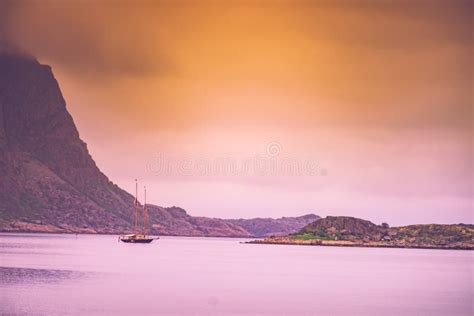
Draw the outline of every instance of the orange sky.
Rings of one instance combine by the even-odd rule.
[[[183,206],[192,214],[222,217],[287,216],[307,213],[349,215],[398,224],[414,222],[472,222],[472,4],[468,1],[159,1],[34,2],[5,2],[0,35],[52,66],[81,135],[99,166],[115,182],[131,192],[134,177],[138,177],[150,187],[153,204]],[[237,161],[265,154],[270,142],[277,142],[282,147],[278,159],[315,160],[326,175],[311,176],[259,175],[183,175],[176,172],[166,175],[150,172],[149,165],[160,155],[171,161],[198,161],[226,157]]]

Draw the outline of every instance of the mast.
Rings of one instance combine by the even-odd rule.
[[[146,196],[146,186],[144,186],[144,197],[143,214],[143,221],[144,227],[143,234],[145,235],[147,234],[148,226],[148,215],[147,211]]]
[[[135,179],[135,192],[134,209],[133,227],[133,231],[136,232],[137,232],[138,228],[138,201],[137,196],[138,186],[137,179]]]

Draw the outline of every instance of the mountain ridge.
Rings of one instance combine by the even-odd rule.
[[[67,110],[67,106],[50,66],[41,64],[34,58],[0,52],[0,231],[35,232],[110,233],[122,233],[130,230],[134,197],[116,185],[99,169],[89,152],[86,143],[81,139],[72,117]],[[296,217],[281,221],[271,219],[257,220],[259,224],[251,225],[253,219],[245,220],[229,220],[191,216],[179,207],[164,207],[149,205],[149,212],[152,234],[202,236],[261,237],[261,234],[286,232],[307,225],[312,217]],[[250,232],[245,227],[254,227]]]

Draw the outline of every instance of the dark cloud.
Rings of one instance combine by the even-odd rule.
[[[5,1],[0,1],[0,52],[3,51],[10,49],[11,45],[11,43],[9,43],[8,36],[9,17],[12,11],[14,5],[13,1],[3,0]]]
[[[215,114],[219,109],[203,111],[204,102],[194,105],[183,105],[175,100],[199,90],[215,96],[233,84],[244,93],[249,81],[262,80],[255,89],[258,93],[281,82],[284,90],[287,86],[306,87],[313,93],[308,98],[328,100],[324,106],[317,106],[312,102],[295,108],[297,119],[309,124],[376,125],[431,127],[472,127],[472,1],[419,0],[407,1],[354,1],[350,0],[324,1],[119,1],[0,1],[0,34],[4,46],[17,47],[34,55],[41,61],[52,64],[56,71],[80,77],[87,88],[100,90],[116,111],[119,106],[126,109],[132,104],[152,109],[159,103],[161,115],[166,105],[169,115],[181,116],[188,121],[206,121],[207,113]],[[128,81],[110,91],[98,84],[92,87],[89,78],[110,82],[112,78],[136,77],[142,79],[132,84]],[[249,97],[248,108],[223,106],[223,113],[238,112],[237,117],[248,122],[247,113],[254,111],[253,98]],[[257,115],[259,121],[278,121],[278,107],[268,101],[272,116]],[[155,79],[169,74],[178,75],[158,88]],[[189,113],[206,113],[204,119]],[[169,98],[166,102],[151,102],[152,97],[158,100]],[[285,109],[280,115],[287,119]],[[156,123],[150,118],[150,126]]]
[[[0,9],[0,32],[1,46],[5,49],[14,47],[18,50],[26,51],[34,55],[41,60],[51,61],[81,75],[111,75],[140,76],[155,75],[170,71],[172,64],[157,44],[157,38],[150,39],[153,34],[153,26],[150,20],[142,19],[136,11],[144,9],[134,7],[129,3],[113,2],[64,2],[2,1]]]

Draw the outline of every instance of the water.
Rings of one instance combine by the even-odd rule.
[[[119,243],[115,236],[33,234],[0,234],[0,314],[44,315],[307,315],[471,315],[473,311],[473,252],[463,251],[353,248],[263,245],[239,244],[243,239],[164,237],[147,245]]]

